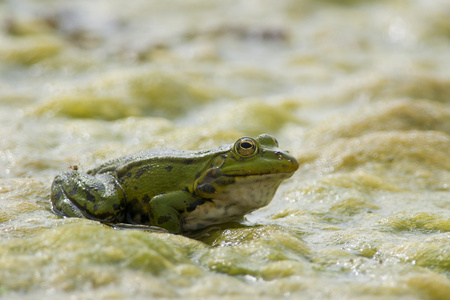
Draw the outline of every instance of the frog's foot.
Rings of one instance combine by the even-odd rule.
[[[53,187],[52,190],[52,206],[51,208],[54,213],[61,217],[71,217],[88,218],[88,216],[84,215],[81,209],[80,209],[65,195],[64,190],[60,187]],[[53,200],[53,195],[58,196],[58,199]]]
[[[108,174],[102,174],[94,176],[78,173],[75,169],[58,175],[55,179],[52,185],[52,193],[51,195],[52,209],[56,214],[66,217],[77,217],[90,219],[107,222],[122,222],[124,213],[126,201],[124,192],[115,178]]]

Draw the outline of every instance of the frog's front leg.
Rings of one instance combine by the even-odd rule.
[[[126,196],[122,188],[115,177],[109,174],[101,174],[93,175],[83,174],[73,170],[57,175],[52,185],[51,201],[54,212],[62,216],[86,218],[106,222],[122,222],[125,214]]]
[[[150,206],[150,211],[149,215],[151,224],[155,226],[161,227],[166,229],[173,233],[181,233],[181,222],[180,217],[185,212],[189,212],[195,209],[198,205],[203,204],[205,200],[194,196],[186,191],[177,191],[159,195],[152,198],[149,204]]]

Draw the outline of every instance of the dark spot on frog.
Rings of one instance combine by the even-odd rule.
[[[127,178],[131,178],[132,174],[131,172],[127,172],[125,176]]]
[[[138,190],[138,186],[134,186],[134,190]]]
[[[95,205],[94,206],[94,214],[98,209],[98,204],[97,204]]]
[[[113,203],[113,208],[116,212],[120,207],[120,205],[116,203],[114,205]]]
[[[141,221],[140,219],[141,224],[150,224],[150,222],[149,215],[143,214],[140,215],[141,219]]]
[[[167,216],[160,216],[157,221],[159,225],[163,224],[171,220],[171,217]]]
[[[185,161],[184,159],[184,164],[189,165],[193,163],[194,161],[194,159],[186,159]]]
[[[197,206],[201,205],[206,202],[205,201],[204,199],[197,199],[196,201],[192,203],[188,206],[187,205],[186,212],[191,212],[195,210]]]
[[[144,196],[141,201],[143,202],[141,203],[149,203],[151,199],[149,196],[150,195],[145,194],[147,195],[144,195]]]
[[[135,197],[129,200],[129,202],[133,205],[137,203],[138,203],[138,199]]]
[[[134,177],[136,179],[140,178],[145,172],[152,168],[152,165],[147,165],[145,166],[144,166],[140,168],[139,169],[136,173]]]
[[[236,179],[233,177],[223,177],[214,181],[214,183],[218,186],[227,186],[232,184],[236,182]]]
[[[216,190],[212,185],[208,184],[203,184],[199,186],[198,187],[199,190],[204,192],[205,193],[209,194],[213,194],[217,191]]]
[[[96,200],[95,196],[93,194],[92,195],[88,189],[86,192],[86,200],[90,202],[95,202]]]
[[[173,168],[173,166],[171,165],[169,165],[165,167],[166,170],[170,172]]]

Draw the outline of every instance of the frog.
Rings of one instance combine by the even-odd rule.
[[[169,233],[180,234],[230,222],[239,222],[245,215],[269,204],[272,200],[281,182],[291,177],[299,167],[299,161],[287,151],[281,150],[275,137],[268,134],[262,134],[255,138],[245,136],[238,139],[234,144],[224,145],[212,149],[200,150],[179,150],[170,148],[152,149],[114,159],[84,173],[78,168],[72,168],[55,176],[51,189],[51,203],[53,212],[62,217],[74,217],[90,219],[107,224],[127,224],[161,229]]]

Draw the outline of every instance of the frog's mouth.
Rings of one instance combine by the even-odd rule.
[[[297,159],[288,153],[281,152],[277,154],[279,159],[260,159],[257,164],[252,166],[248,171],[243,168],[236,168],[232,166],[226,167],[223,166],[219,169],[218,167],[217,171],[220,172],[220,176],[237,177],[260,176],[288,174],[287,176],[290,177],[299,167],[299,163]],[[215,174],[218,178],[217,174]]]

